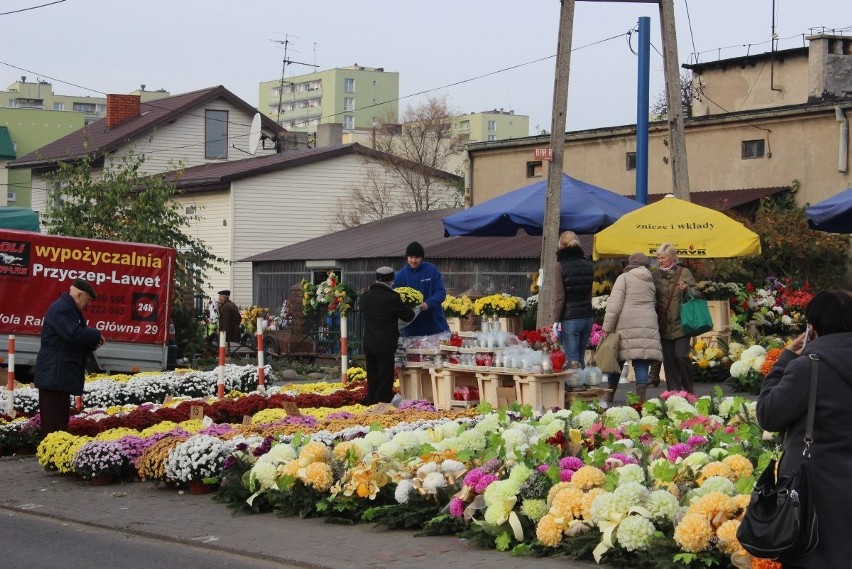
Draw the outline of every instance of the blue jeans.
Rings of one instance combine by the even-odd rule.
[[[566,362],[570,367],[570,362],[575,361],[579,362],[581,368],[585,368],[585,360],[584,356],[592,331],[593,321],[593,317],[587,317],[562,321],[562,338],[563,348],[566,354]]]
[[[651,361],[642,359],[633,359],[631,363],[634,373],[635,381],[637,385],[647,385],[649,376],[649,372]]]

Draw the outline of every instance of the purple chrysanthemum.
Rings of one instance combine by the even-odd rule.
[[[670,462],[675,462],[679,458],[684,458],[690,454],[693,449],[689,444],[685,443],[678,443],[671,446],[667,449],[667,457]]]

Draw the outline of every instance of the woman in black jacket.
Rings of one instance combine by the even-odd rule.
[[[811,372],[810,353],[818,356],[818,385],[810,463],[811,489],[818,520],[819,544],[810,554],[781,560],[784,568],[818,568],[849,567],[852,559],[852,543],[845,529],[852,506],[852,491],[847,480],[852,467],[852,428],[849,421],[849,411],[852,406],[852,297],[845,290],[822,292],[814,296],[805,310],[811,338],[805,343],[807,331],[788,344],[764,381],[757,403],[757,416],[760,426],[769,431],[784,433],[785,449],[779,466],[779,477],[791,474],[802,459]]]
[[[560,235],[554,274],[553,288],[555,297],[554,318],[562,324],[562,341],[568,366],[574,361],[578,362],[581,368],[585,368],[585,353],[593,327],[592,289],[594,274],[592,263],[586,258],[575,232],[567,231]]]

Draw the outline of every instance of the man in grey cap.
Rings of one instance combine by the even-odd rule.
[[[83,311],[97,296],[92,284],[82,279],[76,279],[67,293],[63,293],[48,309],[43,321],[40,348],[36,361],[34,377],[35,386],[39,389],[39,401],[42,434],[46,435],[54,431],[67,430],[70,414],[70,395],[82,395],[85,376],[85,365],[89,354],[103,344],[104,340],[99,330],[87,326]]]
[[[364,405],[370,405],[382,402],[390,403],[393,399],[394,362],[399,336],[399,320],[409,322],[415,318],[415,311],[403,303],[400,296],[390,287],[394,277],[394,270],[385,266],[376,270],[376,282],[357,299],[363,314],[364,328],[363,344],[366,357],[366,365],[368,389]]]

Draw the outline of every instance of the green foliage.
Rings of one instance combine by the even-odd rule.
[[[177,306],[189,301],[197,291],[209,271],[218,269],[214,264],[226,261],[210,253],[204,241],[190,236],[186,231],[190,227],[179,205],[173,198],[178,193],[173,180],[161,174],[148,175],[141,171],[147,157],[131,153],[121,158],[87,156],[73,163],[60,162],[52,176],[52,188],[49,193],[46,210],[46,224],[52,234],[68,236],[150,244],[176,248],[175,286],[173,292],[173,305]],[[196,341],[196,332],[186,318],[181,318],[180,326],[175,322],[178,339],[187,336],[185,350]],[[100,170],[103,162],[109,162],[110,166]]]
[[[809,282],[814,289],[819,290],[837,286],[845,281],[849,237],[809,229],[803,208],[797,206],[794,197],[799,185],[799,181],[793,180],[790,190],[761,199],[760,204],[752,216],[730,215],[760,236],[762,251],[760,255],[743,258],[690,261],[689,265],[698,280],[710,277],[716,281],[755,282],[762,281],[767,276],[789,276],[797,283]]]
[[[196,316],[195,310],[190,304],[178,303],[172,307],[172,320],[176,330],[181,332],[176,334],[176,341],[178,348],[178,357],[190,357],[194,354],[199,353],[203,350],[204,344],[204,327],[201,322]]]

